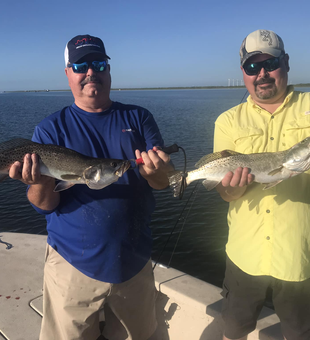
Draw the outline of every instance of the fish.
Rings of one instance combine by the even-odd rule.
[[[19,138],[15,138],[0,144],[0,182],[8,177],[9,170],[13,163],[17,161],[23,163],[25,154],[37,154],[39,157],[40,174],[60,180],[55,186],[54,191],[57,192],[68,189],[76,184],[86,184],[90,189],[99,190],[115,182],[130,168],[131,164],[129,160],[99,158],[90,157],[68,148],[61,146],[49,144],[40,144],[27,139]]]
[[[278,152],[269,152],[246,154],[239,153],[231,150],[225,150],[209,154],[201,158],[195,165],[196,169],[188,172],[174,171],[168,174],[169,184],[173,192],[173,196],[181,198],[184,190],[190,183],[197,180],[204,179],[202,183],[207,190],[209,191],[216,187],[222,180],[226,174],[230,171],[234,172],[239,167],[246,167],[250,169],[250,173],[254,175],[254,181],[264,185],[262,190],[266,190],[275,186],[285,180],[302,173],[310,169],[310,137],[308,137],[287,150]]]

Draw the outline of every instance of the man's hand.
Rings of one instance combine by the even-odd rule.
[[[142,153],[138,150],[135,151],[136,159],[142,157],[144,164],[139,166],[139,170],[141,175],[146,179],[151,187],[155,189],[160,190],[166,188],[169,184],[167,173],[174,170],[174,168],[170,162],[170,156],[158,148],[153,146],[153,149],[147,152],[143,151]]]
[[[225,187],[231,186],[232,187],[243,187],[252,183],[254,179],[254,175],[250,174],[250,169],[245,167],[246,168],[239,167],[233,172],[231,171],[226,174],[222,181],[222,185]]]
[[[60,194],[53,191],[55,184],[55,179],[51,177],[45,176],[40,173],[39,157],[35,154],[26,154],[23,163],[15,162],[11,167],[9,171],[9,176],[13,179],[19,180],[25,184],[31,186],[28,191],[28,198],[30,202],[39,208],[43,210],[52,210],[58,206],[60,198]]]
[[[220,194],[223,200],[230,202],[239,198],[244,194],[247,188],[247,185],[251,184],[254,180],[254,175],[250,174],[250,169],[245,167],[246,168],[239,167],[233,172],[228,172],[224,177],[222,181],[216,188]]]
[[[24,160],[23,164],[19,162],[15,162],[11,167],[9,171],[9,175],[12,179],[16,179],[28,185],[37,184],[42,184],[47,181],[54,180],[46,176],[41,176],[39,165],[39,157],[35,154],[27,154],[24,156]]]

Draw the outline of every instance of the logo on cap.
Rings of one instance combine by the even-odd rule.
[[[78,48],[88,46],[94,46],[99,48],[101,47],[97,44],[96,43],[95,39],[90,37],[86,37],[82,39],[80,39],[82,40],[78,39],[75,44],[76,48]]]
[[[272,46],[272,39],[270,33],[270,31],[266,30],[261,30],[260,33],[261,37],[262,35],[262,40],[264,41],[268,41],[268,45],[271,46]]]

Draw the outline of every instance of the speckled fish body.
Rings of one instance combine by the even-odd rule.
[[[48,145],[39,144],[26,139],[18,138],[0,144],[0,181],[4,180],[8,175],[9,170],[12,164],[16,161],[22,162],[26,153],[34,153],[39,156],[40,168],[41,174],[55,178],[62,181],[55,186],[55,191],[59,191],[67,189],[76,184],[86,184],[89,188],[97,190],[101,189],[117,181],[129,168],[131,164],[129,160],[94,158],[83,155],[73,150],[60,146],[48,144]]]
[[[185,187],[192,182],[200,179],[204,179],[203,184],[207,190],[211,190],[220,183],[226,174],[230,171],[234,172],[239,167],[247,167],[254,176],[254,181],[265,185],[262,189],[268,189],[289,178],[308,170],[310,167],[310,136],[288,150],[272,153],[264,153],[242,154],[229,150],[225,150],[202,157],[195,165],[198,169],[187,172],[185,180]],[[174,192],[174,196],[178,197],[180,194],[182,178],[182,173],[176,172],[169,175],[169,182]]]

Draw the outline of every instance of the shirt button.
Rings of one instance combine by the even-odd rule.
[[[270,137],[270,140],[274,140],[274,137]]]
[[[266,210],[266,213],[270,213],[270,210]]]
[[[274,116],[272,114],[271,119],[274,119]]]
[[[265,238],[268,240],[270,240],[270,237],[268,236]]]

